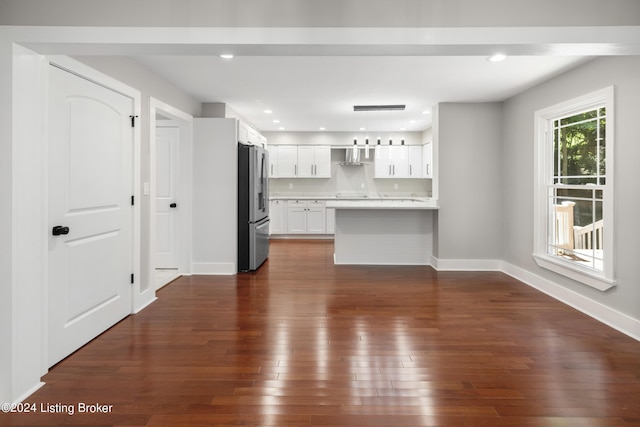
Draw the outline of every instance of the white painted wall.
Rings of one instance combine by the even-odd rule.
[[[480,103],[474,104],[442,103],[438,105],[437,118],[437,138],[438,150],[439,208],[437,223],[437,257],[442,260],[486,260],[497,260],[501,258],[502,230],[502,189],[501,120],[502,108],[500,103]]]
[[[207,118],[196,118],[194,122],[193,169],[193,229],[192,273],[197,274],[235,274],[237,269],[237,119]]]
[[[510,99],[504,103],[503,135],[501,148],[504,179],[501,186],[504,199],[504,231],[502,257],[507,262],[557,284],[562,287],[634,318],[640,323],[640,293],[638,259],[638,239],[637,226],[640,207],[637,173],[640,156],[640,142],[637,123],[640,116],[640,56],[599,58],[542,84]],[[616,201],[615,205],[616,267],[617,287],[607,292],[598,291],[536,266],[531,256],[533,249],[533,189],[534,111],[611,85],[615,85],[615,169]]]
[[[14,393],[27,393],[47,370],[45,341],[47,316],[45,310],[48,303],[46,290],[48,245],[47,189],[48,165],[46,145],[48,136],[46,124],[48,107],[48,61],[34,52],[16,45],[14,49],[14,155],[13,159],[15,168],[12,203],[15,213],[12,229],[19,232],[14,241],[13,262],[16,267],[13,277],[13,308],[21,307],[13,313],[13,326],[21,333],[13,338],[13,385]]]
[[[13,397],[12,388],[13,337],[12,318],[14,310],[12,302],[13,298],[13,241],[17,235],[12,226],[6,229],[0,242],[0,342],[6,343],[0,347],[0,402],[11,402]],[[14,168],[12,167],[13,159],[12,128],[12,87],[13,83],[12,72],[13,59],[12,54],[12,43],[0,33],[0,195],[4,201],[13,197]],[[13,208],[11,203],[1,203],[0,208],[0,224],[13,224]]]

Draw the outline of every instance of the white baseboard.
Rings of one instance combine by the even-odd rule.
[[[640,320],[636,319],[582,295],[526,270],[501,260],[453,259],[439,259],[431,256],[431,264],[437,271],[500,271],[546,294],[607,325],[635,339],[640,341]]]
[[[502,260],[484,259],[441,259],[431,256],[431,264],[437,271],[501,271],[502,265]]]
[[[506,262],[502,262],[502,271],[520,281],[566,304],[611,327],[639,341],[640,341],[640,321],[591,299],[586,297],[526,270]]]
[[[39,389],[46,384],[43,382],[39,382],[34,386],[24,393],[13,402],[13,404],[17,404],[22,402]]]
[[[237,274],[236,266],[232,263],[192,263],[191,270],[191,274],[196,275],[233,275]]]
[[[140,312],[147,307],[157,300],[157,297],[154,296],[153,298],[140,306],[135,308],[132,314],[136,314]]]

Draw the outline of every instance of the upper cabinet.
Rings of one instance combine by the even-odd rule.
[[[262,135],[255,129],[242,121],[238,120],[237,124],[238,128],[238,142],[245,144],[263,146],[261,147],[266,147],[267,142],[266,138]]]
[[[277,178],[288,178],[297,177],[297,169],[298,171],[297,162],[297,146],[290,145],[284,146],[286,145],[274,146],[273,145],[269,147],[270,158],[271,160],[270,177]]]
[[[375,159],[374,178],[409,178],[409,171],[408,146],[377,145],[375,151]]]
[[[433,160],[432,149],[433,143],[428,143],[423,146],[422,154],[423,176],[425,178],[433,178]]]
[[[329,146],[317,146],[273,145],[269,147],[271,163],[270,172],[270,177],[275,178],[331,178],[331,150]]]
[[[408,174],[408,178],[424,178],[423,168],[424,170],[423,163],[424,159],[423,152],[423,146],[419,145],[408,146],[408,163],[409,167]]]
[[[407,145],[403,146],[383,145],[376,146],[374,174],[375,178],[432,178],[431,151],[431,144],[426,145]]]
[[[298,172],[297,176],[301,178],[331,178],[331,152],[329,146],[298,146],[298,151],[297,155],[298,163]]]

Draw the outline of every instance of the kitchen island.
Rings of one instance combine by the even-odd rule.
[[[335,209],[335,236],[334,263],[339,264],[390,265],[430,265],[433,247],[433,222],[435,213],[438,208],[437,201],[433,199],[400,198],[394,199],[333,200],[325,202],[327,207]]]

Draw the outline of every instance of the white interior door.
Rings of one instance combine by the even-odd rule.
[[[178,253],[178,217],[179,207],[177,198],[178,178],[178,155],[180,131],[179,127],[156,127],[156,268],[165,269],[177,269],[179,264]]]
[[[133,190],[133,130],[130,117],[134,109],[133,99],[53,66],[50,69],[50,88],[48,190],[49,251],[48,358],[50,367],[110,327],[131,312],[131,276],[133,272],[133,209],[131,201]]]

